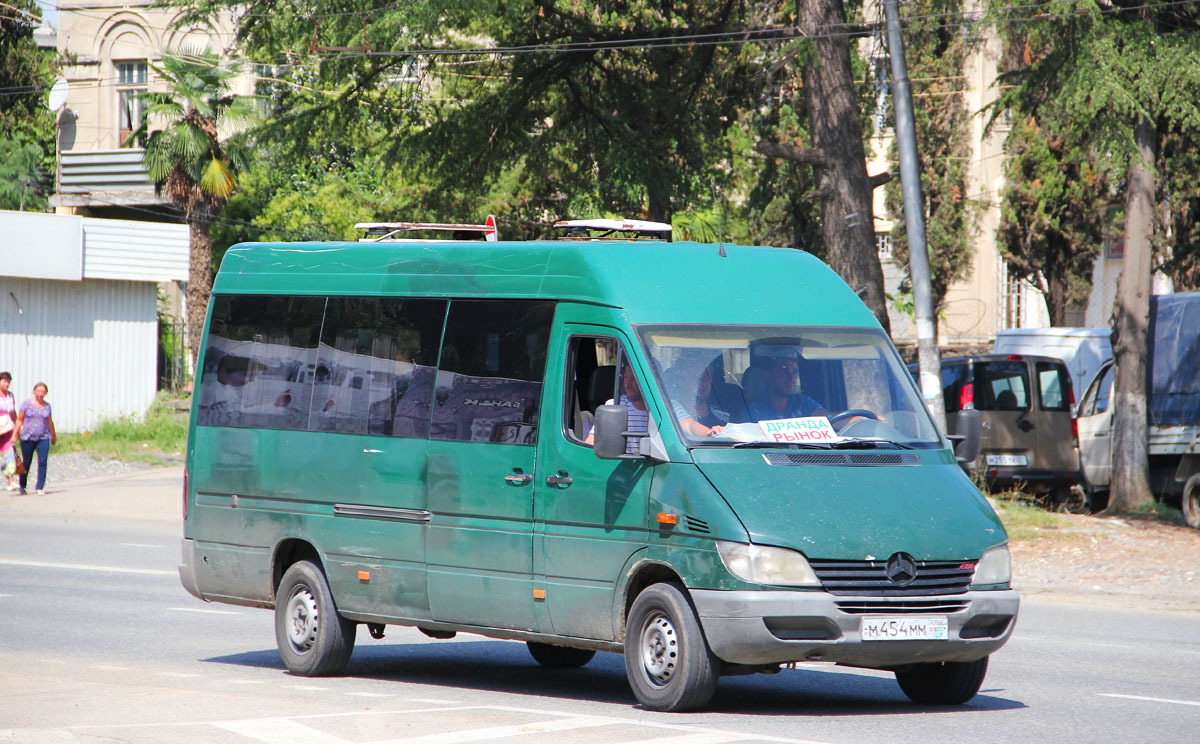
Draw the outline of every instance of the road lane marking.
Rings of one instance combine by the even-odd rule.
[[[473,729],[377,742],[375,744],[445,744],[459,744],[465,742],[488,741],[510,737],[615,725],[613,719],[587,716],[580,716],[521,724]]]
[[[1200,701],[1191,701],[1170,699],[1151,697],[1130,695],[1106,693],[1098,693],[1099,696],[1150,702],[1153,702],[1200,707]]]
[[[174,678],[193,678],[202,676],[202,675],[194,673],[166,672],[159,672],[157,675]]]
[[[285,688],[303,691],[327,691],[331,688],[309,685],[289,685]]]
[[[409,698],[408,701],[412,702],[429,703],[443,705],[456,705],[461,703],[459,701],[431,698]]]
[[[224,730],[267,744],[350,744],[346,740],[304,725],[287,718],[266,718],[260,719],[215,722],[213,725]]]
[[[178,577],[178,571],[131,568],[82,564],[59,563],[0,558],[0,565],[7,565],[40,568],[49,568],[71,570],[145,575]]]
[[[119,543],[119,545],[129,547],[145,548],[152,549],[164,549],[168,546],[166,546],[159,544],[126,543]]]
[[[174,611],[208,614],[227,615],[239,615],[242,613],[235,611],[218,610],[201,608],[179,607],[172,607],[167,609]]]
[[[365,692],[349,692],[344,694],[351,696],[355,696],[371,698],[391,698],[395,697],[394,695],[363,691]]]
[[[129,671],[132,669],[129,667],[114,665],[93,665],[92,668],[100,670],[109,671]]]

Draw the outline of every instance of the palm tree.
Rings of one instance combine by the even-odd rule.
[[[199,54],[164,55],[161,65],[150,65],[166,85],[167,91],[142,94],[143,111],[138,127],[126,142],[145,142],[144,162],[159,194],[180,210],[189,228],[189,276],[187,294],[188,345],[195,360],[198,346],[213,279],[210,230],[235,189],[237,175],[247,169],[249,149],[244,133],[256,114],[252,97],[234,95],[229,88],[239,73],[236,66],[221,66],[215,54],[208,50]],[[162,128],[149,131],[151,123]]]

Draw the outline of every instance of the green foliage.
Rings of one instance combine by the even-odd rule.
[[[1192,145],[1200,129],[1200,7],[1156,0],[1127,7],[1084,0],[1048,0],[1035,6],[1045,14],[1041,23],[1002,23],[1004,54],[1002,82],[1006,91],[997,104],[995,115],[1007,110],[1014,122],[1008,145],[1008,182],[1001,238],[1006,255],[1018,272],[1050,290],[1053,316],[1056,302],[1076,301],[1086,292],[1091,258],[1104,239],[1119,233],[1125,178],[1134,149],[1132,124],[1144,115],[1155,122],[1159,136],[1156,162],[1158,225],[1154,239],[1158,266],[1173,276],[1180,289],[1200,286],[1200,246],[1195,216],[1200,213],[1200,194],[1197,190],[1200,162]],[[1028,17],[1032,7],[1014,0],[992,0],[996,19]]]
[[[45,194],[49,192],[53,181],[55,124],[54,115],[46,106],[46,87],[52,82],[57,63],[53,51],[40,49],[32,36],[42,12],[34,0],[8,0],[0,17],[0,91],[5,92],[0,97],[0,209],[40,210],[46,206]]]
[[[905,57],[912,86],[915,130],[919,157],[934,310],[940,314],[948,287],[968,275],[981,213],[985,205],[969,194],[967,174],[972,151],[970,115],[965,99],[967,81],[963,73],[967,58],[979,41],[963,32],[965,17],[963,0],[921,0],[905,5],[905,15],[939,19],[939,23],[910,23],[905,36]],[[902,184],[898,178],[885,185],[887,212],[894,221],[892,234],[896,265],[909,266],[906,224],[903,218]],[[896,163],[898,156],[894,144],[890,158]],[[911,288],[908,279],[903,289]]]
[[[42,211],[48,202],[42,191],[46,179],[43,175],[44,153],[37,145],[30,143],[22,143],[8,138],[0,138],[0,209]]]
[[[117,457],[123,460],[161,462],[164,455],[182,455],[186,447],[188,416],[188,411],[178,411],[168,405],[168,401],[161,394],[144,417],[130,416],[102,421],[90,430],[77,434],[62,434],[58,440],[57,449],[63,451],[77,451]]]

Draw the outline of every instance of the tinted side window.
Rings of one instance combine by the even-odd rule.
[[[316,366],[307,372],[313,379],[312,405],[309,424],[310,430],[424,438],[428,433],[436,360],[447,304],[445,300],[334,297],[329,299]]]
[[[324,297],[250,296],[216,295],[213,299],[213,309],[203,368],[200,375],[197,423],[203,425],[280,429],[307,429],[312,379],[306,372],[314,366],[325,301]]]
[[[941,381],[943,390],[945,413],[951,413],[962,410],[961,401],[962,390],[967,378],[967,367],[964,363],[954,365],[941,365]]]
[[[1068,388],[1070,383],[1065,366],[1059,363],[1047,362],[1038,362],[1035,364],[1038,381],[1041,406],[1042,410],[1068,411],[1070,407]]]
[[[1105,370],[1098,386],[1095,405],[1095,412],[1100,413],[1108,411],[1112,385],[1114,365],[1110,365]]]
[[[523,301],[453,300],[450,305],[438,371],[430,437],[434,439],[533,445],[535,441],[546,353],[554,307],[552,302]]]
[[[1029,384],[1027,367],[1024,361],[981,362],[974,365],[975,375],[975,407],[980,410],[1027,410],[1029,406]]]

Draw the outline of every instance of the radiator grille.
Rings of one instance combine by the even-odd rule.
[[[816,560],[810,559],[809,563],[827,591],[835,595],[878,596],[922,596],[960,594],[966,592],[973,576],[975,561],[916,561],[916,578],[906,586],[898,586],[889,579],[886,572],[887,560],[859,561]]]

